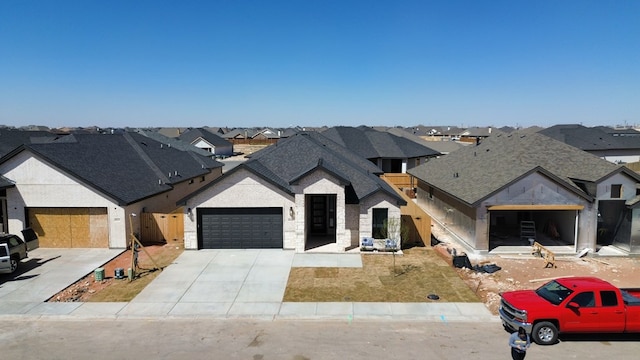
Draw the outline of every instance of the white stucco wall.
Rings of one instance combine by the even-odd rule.
[[[108,221],[110,248],[126,248],[130,240],[130,224],[133,224],[134,232],[139,233],[139,217],[129,217],[133,213],[137,214],[143,211],[152,212],[169,213],[177,208],[176,202],[221,175],[221,169],[215,169],[213,174],[206,174],[204,181],[197,177],[190,185],[188,180],[175,185],[173,190],[148,198],[136,203],[124,206],[119,205],[116,201],[91,188],[86,186],[78,180],[43,161],[35,157],[29,151],[23,151],[5,163],[0,165],[0,172],[6,177],[16,182],[16,187],[7,189],[7,201],[8,231],[19,235],[26,225],[25,212],[25,207],[37,207],[66,208],[87,207],[106,208]]]
[[[34,157],[28,152],[24,151],[0,166],[0,173],[17,183],[15,187],[7,190],[7,207],[9,232],[19,235],[26,226],[25,207],[53,207],[57,208],[74,207],[95,207],[106,208],[109,221],[109,246],[116,248],[124,246],[126,239],[126,225],[124,209],[115,202],[92,189],[88,188],[73,178],[42,161]]]

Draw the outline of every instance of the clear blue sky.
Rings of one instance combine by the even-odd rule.
[[[124,127],[171,126],[285,127],[289,126],[384,125],[524,126],[581,123],[586,126],[640,123],[640,0],[426,1],[273,0],[183,1],[137,0],[63,1],[1,0],[0,5],[0,124],[15,126],[27,125]]]

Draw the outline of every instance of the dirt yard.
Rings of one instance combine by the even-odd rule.
[[[105,272],[103,281],[96,281],[94,273],[90,274],[49,299],[49,302],[81,302],[130,301],[149,283],[161,272],[156,269],[156,264],[161,268],[168,266],[182,253],[184,249],[181,243],[146,245],[143,250],[139,250],[139,267],[134,281],[129,281],[127,277],[127,269],[131,268],[131,252],[127,250],[103,266]],[[115,268],[124,268],[125,279],[115,279]]]
[[[476,258],[470,257],[472,265],[496,264],[502,269],[492,273],[485,273],[464,268],[456,268],[458,274],[481,299],[492,313],[497,314],[500,299],[499,292],[523,289],[534,289],[540,286],[547,280],[554,278],[568,276],[595,276],[606,280],[619,287],[640,287],[640,279],[637,275],[640,268],[640,259],[636,257],[604,257],[588,255],[583,257],[573,256],[566,256],[556,257],[555,267],[547,267],[543,258],[528,253],[519,255],[503,256],[485,256]],[[435,247],[440,254],[451,264],[450,247],[446,244],[440,244]]]

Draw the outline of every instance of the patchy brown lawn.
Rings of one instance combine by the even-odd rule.
[[[283,301],[292,302],[339,302],[343,301],[364,302],[417,302],[432,301],[426,298],[431,294],[437,294],[442,302],[479,302],[480,300],[460,277],[455,269],[431,248],[418,247],[402,251],[405,255],[395,255],[395,267],[393,254],[387,253],[362,253],[363,268],[292,268]]]

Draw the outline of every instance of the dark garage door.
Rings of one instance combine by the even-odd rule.
[[[237,249],[260,248],[283,248],[283,223],[282,208],[198,208],[197,212],[199,249]]]

